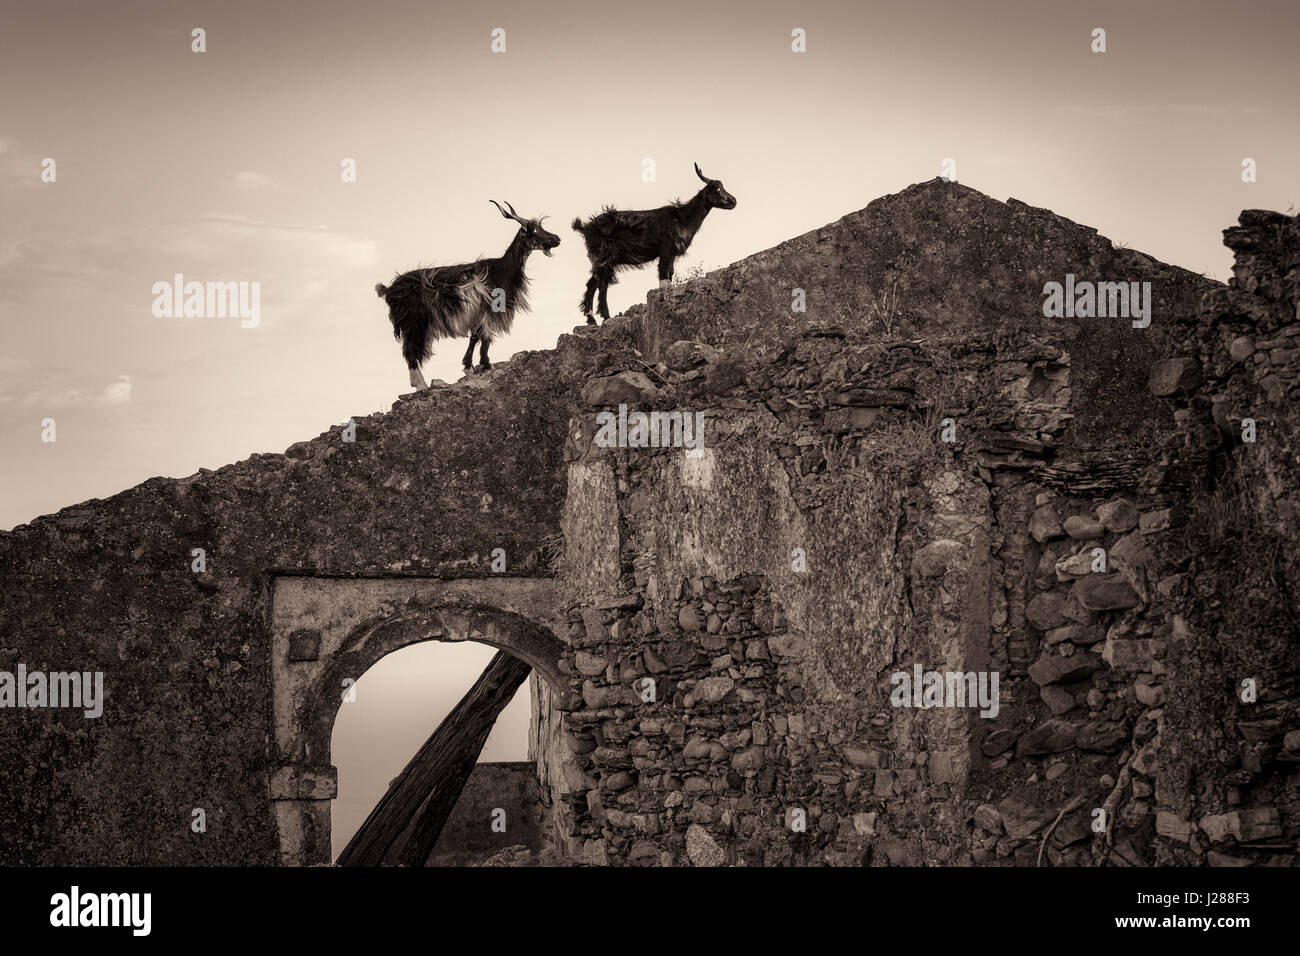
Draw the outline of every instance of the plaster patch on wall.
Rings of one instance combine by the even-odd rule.
[[[568,490],[561,519],[565,539],[564,578],[566,585],[581,590],[602,591],[612,588],[618,580],[620,540],[615,476],[611,464],[604,457],[573,461],[568,468]]]
[[[698,448],[689,451],[677,460],[681,480],[686,486],[697,490],[708,491],[713,488],[715,461],[713,448]]]

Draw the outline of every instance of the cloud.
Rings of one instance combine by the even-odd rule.
[[[185,389],[186,376],[247,388],[240,377],[255,379],[304,356],[339,347],[345,353],[361,334],[358,316],[377,324],[384,312],[373,294],[373,283],[384,275],[376,242],[330,228],[258,221],[231,215],[214,214],[154,223],[143,227],[70,228],[49,226],[33,229],[25,238],[0,243],[0,312],[23,320],[0,323],[0,407],[77,409],[82,414],[105,415],[128,409],[147,415]],[[258,282],[260,323],[255,330],[241,328],[238,320],[171,322],[153,316],[154,283],[171,283],[178,272],[189,282]]]
[[[380,257],[376,242],[322,227],[270,223],[239,217],[215,214],[203,217],[164,221],[133,230],[106,228],[91,230],[43,229],[24,239],[0,244],[0,302],[32,304],[37,311],[57,313],[70,297],[92,298],[98,311],[111,302],[148,317],[153,282],[170,281],[176,272],[198,281],[260,281],[265,296],[289,306],[318,296],[321,283],[338,281],[344,287],[351,285],[363,301],[373,284]]]
[[[19,151],[14,141],[8,138],[0,138],[0,190],[30,188],[42,185],[41,175],[42,171],[41,163],[43,158]]]
[[[240,171],[234,175],[234,185],[236,189],[246,192],[253,192],[260,191],[274,185],[273,180],[267,175],[253,171]]]
[[[50,409],[84,406],[118,406],[128,404],[132,401],[133,381],[131,376],[123,374],[97,392],[88,393],[77,389],[40,389],[29,391],[21,395],[0,393],[0,403],[33,406]]]
[[[130,403],[132,396],[132,380],[130,376],[121,375],[117,380],[109,384],[97,400],[104,404],[116,405]]]

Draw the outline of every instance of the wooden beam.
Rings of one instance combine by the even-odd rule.
[[[397,861],[405,865],[423,866],[459,797],[500,712],[507,706],[532,669],[529,664],[502,651],[497,653],[479,679],[422,746],[392,784],[336,860],[336,866],[379,866],[393,856],[394,846],[415,820],[415,825],[405,845],[396,848]]]

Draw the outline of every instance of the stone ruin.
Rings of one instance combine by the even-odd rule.
[[[395,649],[420,640],[482,640],[532,665],[530,747],[538,807],[528,826],[548,861],[601,865],[1291,865],[1300,828],[1300,724],[1297,377],[1300,372],[1300,228],[1295,217],[1251,209],[1224,236],[1237,261],[1227,286],[1152,259],[1044,210],[935,179],[650,300],[597,329],[579,328],[548,351],[520,353],[488,374],[403,396],[392,409],[273,453],[177,480],[158,478],[0,534],[0,669],[103,671],[106,702],[98,720],[69,709],[0,709],[0,864],[317,864],[330,862],[331,736],[341,686]],[[1151,284],[1152,318],[1045,318],[1043,285],[1066,278]],[[599,412],[700,412],[701,447],[605,447]],[[995,707],[953,697],[963,682],[899,691],[900,681],[933,672],[997,679]],[[493,847],[478,834],[448,843],[446,859],[478,859]],[[488,826],[460,808],[454,827]],[[190,828],[194,808],[205,810],[206,833]]]

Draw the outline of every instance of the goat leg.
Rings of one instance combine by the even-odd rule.
[[[418,366],[411,366],[409,370],[410,376],[410,385],[414,388],[426,388],[427,384]]]
[[[467,373],[472,373],[473,369],[473,351],[480,337],[481,331],[481,327],[474,329],[471,334],[468,348],[463,359],[463,366]]]
[[[669,252],[663,252],[660,257],[658,263],[659,290],[661,294],[666,297],[671,287],[674,271],[675,256]]]
[[[607,298],[608,288],[613,277],[612,270],[602,272],[599,277],[599,305],[598,310],[602,320],[608,321],[610,317]]]
[[[594,273],[588,280],[583,298],[581,304],[581,309],[588,325],[595,325],[596,321],[592,315],[593,302],[599,282]]]
[[[481,334],[480,361],[479,371],[489,371],[491,367],[488,355],[488,349],[491,341],[487,333]]]

